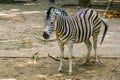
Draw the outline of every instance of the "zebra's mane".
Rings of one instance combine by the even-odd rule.
[[[46,19],[49,19],[50,15],[52,9],[56,9],[53,7],[49,7],[49,8],[46,13],[47,13],[47,15]]]
[[[63,10],[53,7],[49,7],[49,8],[46,13],[47,14],[46,19],[49,19],[50,17],[51,12],[57,12],[57,11],[62,13],[63,11],[64,15],[68,16],[66,12]]]
[[[86,14],[88,10],[91,10],[88,8],[84,9],[82,9],[75,13],[75,14],[68,16],[66,16],[56,15],[62,18],[67,18],[65,19],[73,18],[77,16],[80,16],[78,17],[83,16],[85,16],[81,14]]]

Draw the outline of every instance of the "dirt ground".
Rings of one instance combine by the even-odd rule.
[[[77,44],[74,45],[74,52],[73,56],[76,58],[73,58],[75,64],[73,64],[73,75],[69,76],[68,75],[68,63],[65,62],[64,71],[61,73],[57,73],[57,70],[59,65],[59,61],[56,61],[49,57],[48,58],[48,53],[53,56],[58,57],[60,56],[59,46],[58,48],[57,42],[49,42],[51,43],[41,41],[35,38],[42,38],[42,32],[44,25],[44,17],[45,15],[44,10],[50,6],[54,6],[59,7],[65,3],[67,3],[67,0],[64,0],[62,3],[61,0],[56,0],[56,4],[51,4],[47,1],[49,0],[44,0],[44,3],[42,0],[38,0],[38,3],[28,3],[4,4],[0,4],[0,80],[120,80],[120,30],[120,26],[119,28],[120,22],[120,18],[114,18],[108,19],[107,23],[109,27],[107,34],[102,46],[99,45],[101,38],[103,27],[99,36],[98,47],[98,55],[100,56],[100,60],[104,62],[104,66],[100,66],[94,63],[93,64],[94,58],[91,59],[90,63],[86,66],[82,65],[85,60],[85,55],[86,57],[87,51],[86,47],[82,42],[81,45]],[[70,15],[74,14],[77,10],[77,6],[71,7],[65,7],[61,8],[63,9]],[[38,53],[38,57],[36,64],[34,62],[32,58],[35,53]],[[66,45],[65,48],[65,56],[67,56],[68,49]],[[68,3],[75,3],[78,1],[76,0],[72,0]],[[55,39],[55,37],[53,34],[51,39]],[[94,51],[92,51],[92,56],[94,56]]]
[[[119,80],[120,78],[120,59],[116,58],[112,59],[108,58],[100,59],[104,62],[104,66],[101,66],[101,67],[96,64],[92,63],[93,59],[92,59],[90,64],[86,66],[82,65],[85,59],[86,58],[74,58],[74,62],[77,63],[73,65],[73,74],[72,76],[68,76],[68,63],[65,63],[64,67],[64,71],[60,73],[57,73],[57,69],[59,65],[59,61],[56,61],[52,59],[47,57],[43,57],[38,59],[36,64],[34,64],[32,59],[30,58],[0,58],[0,80]]]

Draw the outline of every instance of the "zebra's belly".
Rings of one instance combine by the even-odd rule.
[[[72,41],[75,43],[79,43],[87,41],[92,35],[93,34],[88,33],[90,34],[81,35],[79,36],[77,35],[72,38]]]
[[[89,36],[72,36],[68,38],[58,37],[57,38],[60,42],[65,43],[66,43],[66,44],[70,42],[77,43],[81,43],[86,41],[93,35],[91,34],[87,35]]]
[[[59,41],[63,43],[68,44],[70,42],[77,43],[81,43],[86,41],[91,37],[89,37],[85,39],[79,39],[75,37],[74,38],[72,37],[73,38],[69,39],[58,38]]]
[[[67,43],[72,41],[74,43],[79,43],[87,41],[92,35],[92,32],[89,31],[85,32],[84,30],[84,33],[80,32],[81,33],[71,33],[71,36],[70,34],[65,36],[61,36],[57,35],[56,36],[59,41],[63,43]]]
[[[85,40],[79,40],[81,39],[77,40],[72,40],[74,44],[75,43],[81,43],[86,41],[90,38],[86,38]]]

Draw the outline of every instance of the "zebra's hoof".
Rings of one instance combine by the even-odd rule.
[[[72,74],[72,72],[69,72],[68,75],[71,76]]]
[[[96,62],[92,62],[94,63],[101,67],[104,67],[104,62],[100,61],[94,61]]]
[[[62,69],[58,69],[57,72],[59,73],[63,71]]]
[[[86,61],[81,65],[84,66],[91,66],[93,65],[89,62],[91,61]]]
[[[104,67],[105,66],[103,62],[96,62],[96,64],[100,67]]]

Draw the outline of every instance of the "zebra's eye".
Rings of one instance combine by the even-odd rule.
[[[54,22],[51,22],[51,24],[54,24]]]

